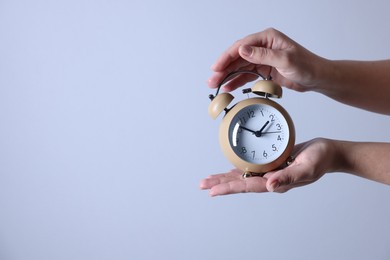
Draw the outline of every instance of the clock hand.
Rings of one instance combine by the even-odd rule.
[[[265,134],[277,133],[281,133],[281,131],[274,131],[272,132],[263,132],[262,135]]]
[[[261,137],[262,133],[262,132],[269,123],[269,121],[267,121],[260,130],[259,130],[254,133],[256,136],[257,137]]]
[[[245,127],[240,125],[239,127],[252,133],[252,134],[256,134],[256,131],[254,131]]]

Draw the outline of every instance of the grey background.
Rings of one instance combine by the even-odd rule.
[[[0,259],[8,260],[81,259],[369,259],[389,259],[390,219],[389,187],[345,174],[329,174],[315,184],[281,194],[244,194],[215,198],[198,189],[199,181],[210,174],[226,171],[232,168],[220,151],[217,138],[220,119],[212,121],[207,114],[209,88],[205,84],[211,73],[210,66],[220,54],[237,39],[272,26],[282,31],[315,53],[330,59],[389,59],[390,35],[388,31],[390,2],[386,1],[337,0],[325,1],[147,1],[86,1],[12,1],[0,0]],[[289,111],[295,122],[298,142],[323,137],[348,140],[389,142],[389,117],[345,106],[316,93],[296,93],[286,89],[281,104]]]

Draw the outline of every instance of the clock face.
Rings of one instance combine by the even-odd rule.
[[[278,110],[271,106],[266,104],[252,104],[241,109],[232,119],[229,127],[228,134],[229,142],[235,154],[243,160],[253,164],[267,164],[277,159],[284,151],[287,147],[289,140],[289,128],[286,120],[284,117]]]

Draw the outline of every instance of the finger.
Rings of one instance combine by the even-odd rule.
[[[223,53],[212,66],[212,70],[217,72],[223,71],[234,62],[240,58],[239,50],[240,46],[244,45],[255,46],[261,46],[269,48],[274,41],[274,38],[279,32],[270,28],[258,33],[251,34],[241,39],[236,42],[230,47],[225,51]]]
[[[266,65],[278,68],[281,64],[283,64],[284,57],[282,52],[278,50],[260,47],[251,46],[247,45],[243,45],[239,47],[239,53],[242,58],[251,63],[258,64]]]
[[[232,91],[242,86],[259,78],[259,76],[252,74],[242,72],[244,73],[239,74],[228,81],[224,84],[223,89],[226,91]],[[259,74],[264,78],[270,77],[271,68],[268,66],[259,65],[251,64],[246,64],[246,66],[241,66],[236,69],[229,68],[228,72],[229,71],[235,72],[240,71],[251,71],[257,74]],[[218,87],[224,79],[228,74],[227,72],[216,72],[209,78],[208,83],[209,87],[214,88]]]
[[[253,70],[255,66],[254,64],[249,63],[245,60],[241,58],[240,58],[230,64],[222,71],[215,71],[213,75],[208,79],[208,83],[209,87],[214,88],[218,87],[226,76],[230,73],[241,70]]]
[[[238,169],[235,168],[226,173],[223,173],[211,175],[201,181],[200,186],[201,189],[209,189],[216,185],[223,183],[224,183],[235,180],[236,179],[240,179],[242,176],[242,171]]]
[[[287,167],[292,167],[297,163],[299,162],[300,158],[299,159],[299,154],[305,149],[308,143],[309,142],[306,142],[298,144],[295,145],[291,154],[292,160],[292,162],[288,164],[280,166],[279,168],[273,171],[267,173],[262,176],[267,179],[268,179],[278,170],[283,169]]]
[[[216,72],[208,79],[207,83],[210,88],[216,88],[221,84],[222,80],[226,77],[227,73],[221,72]]]
[[[224,91],[232,91],[242,86],[243,86],[249,82],[256,80],[258,77],[259,76],[248,74],[240,74],[240,75],[236,77],[227,83],[223,86]]]
[[[240,58],[240,55],[238,53],[238,49],[241,44],[240,41],[238,41],[235,43],[225,51],[222,54],[212,66],[211,69],[214,71],[219,72],[223,71],[234,61],[239,58]]]
[[[205,179],[201,181],[200,186],[201,189],[209,189],[215,186],[220,184],[229,182],[241,177],[241,175],[239,175],[235,176],[230,173],[224,173],[226,174],[222,174],[212,175]]]
[[[276,192],[277,190],[281,190],[283,186],[286,187],[291,184],[294,183],[294,171],[290,171],[292,170],[290,169],[295,167],[291,165],[289,167],[270,173],[267,174],[267,181],[266,186],[268,191],[272,192]]]
[[[229,181],[231,182],[222,183],[211,188],[210,193],[209,191],[210,196],[226,195],[231,194],[241,193],[256,192],[267,192],[266,183],[266,179],[265,179],[261,177],[252,177],[250,178],[245,178],[247,179],[242,178],[237,180]]]
[[[277,192],[282,193],[287,191],[293,188],[301,186],[306,185],[313,182],[314,180],[311,173],[313,172],[307,165],[295,162],[288,167],[270,174],[267,177],[267,181],[266,186],[268,191],[273,192]]]

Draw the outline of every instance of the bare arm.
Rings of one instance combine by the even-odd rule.
[[[315,182],[327,173],[338,172],[344,172],[375,181],[390,185],[390,144],[383,143],[348,142],[319,138],[307,142],[296,145],[294,152],[295,160],[291,165],[283,169],[267,173],[262,177],[242,178],[242,171],[235,169],[228,172],[209,176],[200,182],[200,189],[208,189],[211,196],[225,195],[230,194],[252,192],[265,192],[270,191],[282,193],[294,188],[306,185]]]
[[[279,31],[272,29],[250,35],[236,42],[222,54],[212,67],[214,72],[209,81],[209,87],[216,87],[229,72],[240,70],[251,70],[259,72],[267,77],[269,72],[274,80],[281,85],[297,91],[316,91],[345,104],[372,111],[390,115],[390,60],[372,61],[334,61],[323,58],[309,51]],[[267,173],[262,177],[243,179],[240,171],[236,169],[226,173],[213,175],[201,181],[200,188],[205,189],[210,189],[210,195],[214,196],[242,192],[262,192],[269,191],[284,192],[293,188],[309,184],[317,180],[327,173],[336,172],[344,172],[390,185],[390,143],[347,142],[318,138],[305,143],[296,145],[293,155],[297,158],[291,165],[283,169]],[[223,86],[229,92],[255,79],[251,76],[241,74]]]
[[[382,60],[378,61],[329,61],[325,62],[324,69],[321,70],[321,80],[316,87],[315,91],[322,93],[338,101],[349,105],[376,112],[390,115],[390,60]]]
[[[337,154],[341,155],[333,171],[337,171],[349,173],[365,178],[390,185],[390,144],[388,143],[353,142],[339,141],[333,141],[337,151]]]
[[[323,58],[309,51],[279,31],[271,29],[250,35],[238,41],[223,53],[212,67],[214,72],[209,81],[209,87],[216,87],[221,80],[227,73],[237,70],[253,70],[266,75],[272,70],[271,74],[274,80],[283,86],[299,91],[315,91],[326,95],[340,102],[371,111],[390,115],[390,60],[374,61],[334,61]],[[229,91],[255,79],[251,76],[241,75],[224,86]]]

